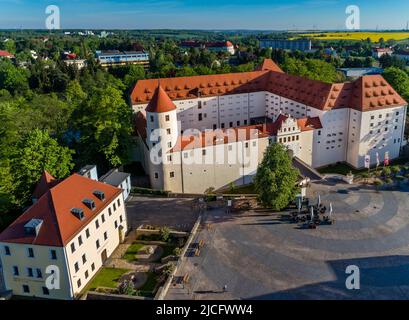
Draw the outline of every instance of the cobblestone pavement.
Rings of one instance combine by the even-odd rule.
[[[206,222],[212,224],[211,229],[203,228],[199,231],[195,241],[204,240],[205,244],[199,257],[188,256],[176,275],[181,277],[189,272],[191,278],[186,286],[178,285],[172,286],[167,295],[166,299],[409,299],[409,188],[396,191],[388,191],[376,192],[369,187],[353,185],[339,184],[332,181],[312,185],[309,191],[311,198],[321,194],[321,201],[327,206],[332,202],[336,224],[331,226],[318,226],[316,230],[303,229],[298,225],[289,222],[285,215],[263,211],[252,211],[236,216],[230,216],[221,211],[207,212]],[[345,272],[347,265],[357,265],[360,269],[360,290],[346,290],[345,282],[349,275]],[[227,285],[227,292],[222,291],[223,285]]]

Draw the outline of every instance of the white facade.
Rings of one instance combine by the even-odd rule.
[[[6,290],[12,290],[13,295],[69,300],[74,299],[82,291],[102,266],[105,261],[123,240],[128,228],[124,200],[121,192],[100,212],[86,225],[73,236],[71,240],[63,247],[0,242],[0,257],[2,265]],[[46,271],[49,266],[57,266],[59,273],[58,283],[60,287],[56,289],[47,288],[46,280],[52,275]],[[28,250],[32,251],[32,258]]]
[[[138,128],[146,131],[147,137],[146,141],[139,137],[139,158],[150,177],[152,188],[176,192],[193,193],[202,193],[209,188],[219,189],[227,186],[231,183],[246,184],[251,181],[266,148],[270,143],[277,142],[292,150],[294,155],[315,169],[340,162],[345,162],[356,168],[363,168],[365,155],[371,155],[371,165],[377,164],[377,157],[381,163],[385,157],[393,159],[399,156],[404,139],[406,103],[380,75],[366,76],[349,83],[329,85],[288,75],[279,77],[280,73],[273,65],[269,71],[273,77],[269,78],[263,84],[264,71],[260,71],[260,77],[250,80],[261,89],[251,91],[251,85],[235,93],[223,90],[222,85],[229,86],[237,84],[232,75],[220,75],[220,78],[197,76],[190,82],[185,76],[180,85],[173,79],[163,81],[165,90],[175,99],[171,101],[176,108],[170,112],[148,113],[145,110],[149,103],[134,103],[132,107],[135,113],[140,112],[146,116],[146,128]],[[189,129],[199,130],[195,135],[201,135],[207,130],[227,130],[231,128],[243,129],[264,118],[276,123],[281,115],[286,115],[287,120],[281,123],[279,130],[271,130],[258,137],[250,137],[229,143],[206,142],[186,149],[182,146],[183,153],[175,145]],[[244,155],[253,144],[253,140],[258,141],[250,153],[253,160],[247,171],[239,164],[211,162],[186,164],[183,160],[213,154],[228,154],[231,148]],[[153,145],[149,135],[153,129],[169,130],[161,137],[164,163],[152,164],[151,157]],[[186,96],[181,92],[183,88],[196,89],[219,87],[222,94],[191,94]],[[146,93],[152,93],[152,89],[146,81],[135,89],[134,101],[144,101]],[[171,122],[160,121],[167,113],[171,114]],[[239,84],[244,86],[247,80],[240,80]]]

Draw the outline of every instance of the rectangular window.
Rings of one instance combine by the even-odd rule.
[[[13,275],[15,276],[19,276],[19,270],[17,266],[13,266]]]
[[[57,260],[57,255],[56,250],[50,250],[51,259],[53,260]]]
[[[225,128],[225,124],[223,123],[221,123],[221,128],[224,129]]]
[[[28,267],[27,270],[27,276],[29,277],[33,277],[34,276],[33,271],[34,270],[30,267]]]
[[[79,266],[77,261],[74,265],[75,272],[78,272],[79,270]]]
[[[154,122],[154,117],[152,116],[150,116],[150,121],[153,122]]]
[[[81,282],[80,278],[77,282],[77,287],[80,288],[81,286]]]
[[[119,198],[117,201],[118,207],[118,209],[121,205],[121,202]]]
[[[6,255],[10,256],[11,254],[9,246],[5,246],[4,248],[5,254]]]
[[[86,256],[86,254],[83,254],[82,257],[82,261],[84,265],[87,261]]]
[[[114,213],[116,210],[116,204],[114,202],[113,205]]]
[[[86,280],[87,278],[88,280],[89,275],[88,270],[84,272],[86,273],[84,275]]]
[[[105,221],[105,217],[104,214],[101,215],[102,223],[106,222]]]
[[[244,120],[244,125],[247,125],[248,121],[246,120]]]
[[[28,257],[33,258],[34,258],[34,253],[33,248],[28,248]]]
[[[123,218],[121,214],[119,218],[120,218],[120,223],[124,222],[123,221]]]
[[[108,239],[107,232],[104,232],[104,240],[107,240]]]
[[[88,227],[85,232],[86,233],[86,237],[89,238],[90,237],[90,233]]]
[[[113,209],[109,208],[108,209],[109,216],[113,215],[112,214],[112,210]]]
[[[237,121],[237,126],[240,126],[240,121]]]
[[[206,154],[206,150],[202,150],[202,155],[205,156]]]
[[[79,246],[81,246],[83,244],[82,237],[83,236],[79,236],[78,239]]]
[[[96,248],[99,249],[100,247],[100,243],[98,239],[96,242]]]
[[[158,179],[159,177],[158,173],[156,171],[154,174],[155,179]]]
[[[71,243],[71,252],[74,253],[76,249],[75,248],[75,243]]]
[[[198,121],[202,121],[203,117],[202,113],[199,113],[198,116]]]
[[[91,268],[92,271],[96,270],[95,269],[95,265],[96,264],[92,263]]]
[[[22,286],[23,288],[23,292],[26,293],[30,293],[30,289],[28,285],[24,285]]]
[[[36,270],[37,276],[37,278],[41,279],[42,277],[42,273],[41,269],[37,268]]]
[[[168,115],[165,116],[165,121],[170,121],[170,116]]]
[[[96,229],[98,229],[100,225],[99,226],[99,222],[97,219],[95,222]]]
[[[233,122],[230,122],[229,125],[231,127],[233,127]]]
[[[115,229],[119,228],[118,227],[118,224],[116,220],[114,223]]]
[[[170,178],[174,178],[175,174],[174,176],[174,172],[170,172]]]
[[[49,295],[49,289],[46,287],[42,287],[43,296],[44,295]]]

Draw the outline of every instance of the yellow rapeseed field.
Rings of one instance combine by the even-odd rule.
[[[300,34],[300,36],[308,37],[320,40],[365,40],[368,38],[370,38],[372,42],[378,42],[381,37],[386,41],[391,39],[394,40],[403,40],[409,38],[409,32],[321,32],[323,33],[318,33]]]

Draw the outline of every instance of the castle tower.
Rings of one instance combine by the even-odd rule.
[[[153,96],[146,109],[147,131],[147,142],[150,150],[155,145],[160,142],[163,150],[167,151],[175,146],[178,138],[178,127],[176,107],[169,97],[160,85],[156,89]],[[161,131],[157,131],[160,135],[160,141],[152,141],[154,136],[156,136],[151,133],[158,129]]]
[[[147,123],[146,127],[147,133],[147,144],[150,151],[149,157],[151,162],[149,172],[152,187],[155,189],[167,190],[170,173],[169,159],[170,155],[169,151],[177,144],[179,134],[177,116],[177,110],[175,105],[160,85],[158,85],[151,100],[146,108],[146,119]]]

